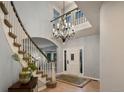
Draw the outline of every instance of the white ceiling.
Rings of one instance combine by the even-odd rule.
[[[57,46],[55,44],[48,40],[43,38],[33,37],[32,40],[41,48],[42,48],[53,46]]]

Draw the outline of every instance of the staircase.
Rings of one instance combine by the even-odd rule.
[[[20,60],[20,63],[21,63],[22,67],[27,67],[29,65],[29,63],[34,63],[37,66],[38,70],[34,71],[33,75],[34,77],[38,77],[38,86],[39,86],[39,90],[38,91],[42,91],[43,88],[41,87],[44,86],[45,89],[46,87],[55,87],[56,86],[55,69],[54,66],[55,65],[54,62],[51,62],[48,59],[45,53],[35,43],[27,32],[17,12],[13,2],[9,2],[9,1],[0,1],[0,7],[1,7],[1,11],[0,11],[0,21],[3,29],[4,29],[8,42],[12,50],[15,53],[18,54],[19,57],[20,57],[21,60]],[[40,84],[43,86],[40,86]],[[41,82],[43,83],[41,84]]]

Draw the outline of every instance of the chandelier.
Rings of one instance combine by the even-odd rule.
[[[68,39],[69,39],[74,36],[75,33],[74,26],[72,23],[67,21],[68,14],[69,15],[70,15],[72,11],[76,10],[77,8],[74,9],[64,14],[65,8],[65,4],[63,0],[63,14],[60,16],[51,21],[52,23],[53,21],[53,36],[57,39],[61,39],[63,43]]]

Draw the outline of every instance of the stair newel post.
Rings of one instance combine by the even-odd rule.
[[[51,62],[52,68],[52,82],[56,82],[56,78],[55,69],[55,62]]]
[[[56,87],[57,82],[56,81],[55,66],[55,62],[51,62],[49,63],[51,66],[51,70],[50,68],[51,74],[51,80],[48,82],[46,84],[48,88],[52,88]]]

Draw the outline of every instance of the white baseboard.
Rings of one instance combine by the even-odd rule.
[[[82,77],[90,79],[100,81],[100,79],[98,78],[90,77],[88,76],[84,76]]]

